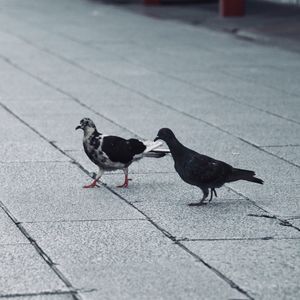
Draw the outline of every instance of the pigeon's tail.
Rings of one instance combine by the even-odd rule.
[[[166,154],[170,154],[170,150],[168,149],[154,149],[156,150],[151,150],[151,151],[144,154],[144,157],[148,157],[159,158],[164,157]]]
[[[143,143],[146,147],[145,151],[144,149],[144,154],[154,150],[155,149],[156,149],[162,145],[164,143],[161,141],[143,141]]]
[[[253,171],[241,169],[233,168],[232,172],[227,180],[227,182],[231,182],[239,180],[245,180],[251,182],[257,183],[259,184],[263,184],[264,182],[262,179],[255,177],[255,172]]]

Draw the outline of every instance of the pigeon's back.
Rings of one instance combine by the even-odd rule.
[[[178,173],[183,180],[188,183],[194,185],[201,187],[217,187],[223,185],[226,180],[228,174],[231,172],[232,168],[231,166],[221,161],[219,161],[205,155],[200,154],[190,149],[186,148],[181,157],[177,157],[175,160],[175,168]]]

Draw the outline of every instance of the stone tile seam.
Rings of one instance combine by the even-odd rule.
[[[300,231],[300,228],[296,226],[295,226],[291,223],[288,220],[276,215],[269,213],[267,210],[260,206],[253,200],[241,193],[230,187],[225,185],[226,187],[234,193],[240,196],[251,203],[256,207],[265,212],[266,214],[257,215],[255,214],[249,214],[249,216],[255,217],[259,217],[275,219],[278,221],[279,221],[279,225],[290,227],[298,231]]]
[[[282,93],[283,91],[279,88],[275,86],[267,84],[264,84],[262,85],[268,88],[273,89],[277,91]],[[231,73],[228,71],[222,70],[221,72],[226,75],[231,76],[231,77],[236,79],[237,78],[241,78],[236,75]],[[283,90],[288,95],[299,98],[300,95],[298,93],[294,93]],[[257,80],[254,79],[249,77],[244,79],[245,82],[249,81],[256,84],[258,83]],[[299,122],[295,122],[298,123],[299,125]]]
[[[176,239],[173,235],[166,230],[161,227],[154,221],[145,213],[128,200],[120,195],[109,187],[105,185],[103,186],[120,199],[144,216],[149,223],[150,223],[175,244],[182,248],[186,252],[194,257],[198,261],[202,263],[212,271],[219,277],[233,288],[241,293],[246,296],[251,300],[255,299],[247,293],[247,292],[217,269],[207,263],[201,258],[190,250]],[[66,153],[55,144],[49,140],[30,125],[22,119],[12,111],[0,102],[0,105],[22,123],[28,127],[32,130],[39,136],[63,154],[73,160],[73,164],[77,165],[79,169],[89,176],[89,172],[79,163],[68,154]],[[35,242],[34,246],[37,246],[40,254],[49,266],[51,263],[52,269],[56,271],[58,276],[62,276],[65,281],[66,286],[70,285],[70,286],[74,292],[73,296],[74,300],[81,300],[81,298],[71,284],[63,275],[49,257],[42,255],[44,252],[33,239],[29,235],[28,239],[29,238],[32,243]],[[27,234],[26,229],[15,219],[13,215],[9,215],[9,216],[19,228],[19,229],[24,231],[24,235]],[[0,205],[3,205],[1,201],[0,200]],[[8,211],[4,205],[3,207]]]
[[[60,295],[73,296],[74,294],[74,292],[70,291],[43,291],[45,292],[27,293],[16,293],[4,294],[0,294],[0,299],[2,298],[7,299],[5,298],[10,298],[29,297],[48,296],[57,296],[55,295],[62,296]],[[76,291],[80,292],[81,293],[90,293],[96,291],[96,289],[77,289]]]
[[[103,115],[79,100],[79,99],[75,97],[71,94],[53,85],[41,78],[29,72],[21,67],[15,63],[10,59],[0,54],[0,59],[1,57],[4,61],[18,70],[29,76],[42,83],[46,86],[51,88],[56,91],[68,97],[74,102],[76,102],[76,103],[97,115],[109,122],[138,138],[142,138],[136,134],[136,133],[121,125],[117,123],[111,119]]]
[[[261,108],[257,106],[248,104],[233,97],[230,97],[223,94],[199,85],[193,83],[183,79],[176,76],[171,75],[161,71],[151,69],[143,64],[135,62],[131,60],[124,56],[114,53],[114,55],[118,57],[123,59],[129,63],[136,66],[142,66],[147,70],[155,73],[163,75],[169,78],[171,78],[189,85],[201,90],[204,90],[211,93],[222,97],[239,104],[256,109],[267,114],[269,114],[284,120],[298,124],[300,124],[300,122],[283,116]],[[36,48],[50,54],[70,62],[70,60],[56,53],[49,50],[48,48],[40,47],[24,37],[14,33],[6,30],[5,32],[14,36]],[[86,44],[81,42],[81,41],[60,32],[52,31],[48,31],[43,29],[45,32],[58,35],[68,39],[81,45],[85,47],[99,50],[105,52],[100,48],[92,44]],[[294,97],[299,97],[299,95],[285,91],[277,89],[281,93],[289,94]],[[238,79],[244,82],[248,82],[247,78],[234,77],[232,74],[228,74],[224,73]],[[95,75],[95,72],[86,68],[82,68],[85,70]],[[32,22],[22,20],[27,24],[33,26]],[[112,80],[104,76],[100,77],[107,80]],[[266,87],[277,90],[276,88],[271,86],[266,86]],[[81,65],[77,64],[72,64],[78,67],[82,67]]]
[[[12,114],[17,118],[23,123],[30,128],[49,143],[63,154],[70,158],[76,164],[86,172],[87,172],[80,164],[69,155],[62,150],[52,141],[48,141],[48,139],[42,135],[36,130],[10,110],[4,104],[0,103],[1,106]],[[40,78],[30,73],[11,62],[8,58],[4,57],[4,59],[18,69],[33,77],[47,85],[52,88],[57,89],[47,82]],[[300,168],[300,166],[294,164],[284,159],[279,157],[276,155],[258,147],[258,146],[238,137],[235,137],[241,140],[248,144],[249,144],[258,149],[269,154],[270,155],[285,161],[290,164]],[[236,194],[241,196],[247,200],[252,202],[255,206],[268,213],[268,211],[264,209],[257,205],[255,201],[251,200],[247,197],[237,192],[233,188],[227,187],[231,190]],[[63,91],[60,92],[70,96],[72,99],[73,97],[75,101],[89,109],[89,107],[76,98],[70,95]],[[208,122],[201,120],[201,121],[226,133],[232,136],[232,134]],[[299,231],[300,229],[292,225],[292,224],[285,220],[277,219],[281,222],[287,224],[286,226],[290,226]],[[112,120],[108,119],[97,112],[96,113],[110,121],[114,124],[123,128]],[[170,107],[169,106],[164,104],[164,106]],[[87,174],[89,177],[90,175],[88,172]],[[128,131],[128,129],[124,128]],[[135,133],[132,134],[136,135]],[[60,91],[60,89],[57,90]]]
[[[169,74],[161,71],[150,69],[146,66],[132,61],[126,57],[115,54],[118,57],[123,59],[133,65],[137,66],[141,66],[145,68],[145,69],[154,73],[163,75],[169,78],[173,79],[191,86],[200,90],[204,90],[210,93],[229,100],[235,103],[238,103],[244,106],[253,108],[264,113],[268,114],[293,123],[300,124],[300,122],[294,120],[264,109],[257,106],[246,103],[237,99],[233,97],[228,96],[205,87],[193,83],[178,77]],[[6,30],[5,32],[14,36],[37,49],[56,57],[93,75],[99,77],[115,84],[134,93],[141,95],[144,94],[139,91],[131,88],[114,80],[99,73],[82,66],[81,64],[78,64],[71,60],[44,47],[40,47],[24,37]],[[87,45],[82,43],[78,40],[74,39],[67,35],[57,32],[53,32],[56,34],[64,37],[79,44],[87,47]],[[90,47],[92,48],[103,51],[104,50],[96,46]],[[295,95],[291,95],[294,96],[299,97],[299,95]],[[241,81],[247,82],[246,79]],[[147,99],[150,100],[151,96]],[[285,91],[285,93],[289,93]],[[157,99],[151,98],[155,100]]]
[[[190,118],[203,123],[243,142],[267,154],[283,161],[295,167],[300,168],[300,166],[280,156],[266,150],[240,137],[235,135],[228,131],[223,129],[220,127],[202,119],[191,115],[187,113],[173,107],[169,105],[163,103],[158,100],[152,98],[143,93],[137,92],[142,96],[152,102],[156,103],[160,105],[176,112],[184,115]],[[71,94],[59,88],[54,86],[48,82],[41,78],[31,73],[19,66],[13,62],[8,58],[2,55],[0,55],[2,59],[20,71],[37,80],[49,87],[73,99],[77,103],[81,106],[89,110],[104,119],[108,121],[122,129],[132,134],[136,137],[141,138],[134,132],[123,126],[119,124],[95,110],[86,104],[82,102]],[[116,85],[121,85],[117,82],[115,82]]]
[[[167,77],[186,84],[191,86],[200,90],[204,90],[210,93],[229,100],[233,102],[238,103],[244,106],[253,108],[257,110],[265,113],[279,118],[293,123],[300,124],[300,122],[297,121],[264,109],[255,105],[248,104],[233,97],[228,96],[205,87],[191,82],[183,79],[179,77],[157,70],[152,69],[142,63],[138,63],[131,60],[124,56],[114,53],[114,55],[118,57],[123,59],[129,63],[133,65],[142,67],[149,71],[154,73],[163,75]],[[11,32],[6,32],[18,38],[36,48],[58,58],[70,63],[72,62],[72,65],[80,68],[91,74],[100,76],[102,78],[112,82],[113,79],[107,77],[94,71],[84,67],[82,65],[75,63],[71,60],[52,51],[47,48],[38,46],[24,37]],[[103,49],[91,44],[85,44],[80,41],[65,34],[58,32],[53,32],[56,34],[79,44],[86,47],[99,50],[105,52]],[[286,91],[283,91],[278,89],[278,91],[282,93],[289,94],[294,97],[299,97],[299,95],[290,93]],[[248,81],[247,79],[236,77],[237,78],[244,82]],[[140,92],[133,89],[129,89],[133,92]],[[125,85],[122,85],[123,88],[130,88]],[[265,86],[271,89],[273,88],[269,86]]]
[[[182,242],[195,242],[199,241],[204,242],[216,242],[233,241],[231,242],[238,241],[260,241],[258,240],[264,241],[291,240],[300,241],[300,236],[298,237],[279,237],[265,236],[265,237],[245,238],[209,238],[205,239],[201,238],[178,238],[177,241]]]
[[[138,221],[148,221],[144,218],[127,218],[129,219],[123,218],[118,218],[120,219],[114,218],[116,219],[81,219],[75,220],[77,219],[65,220],[52,220],[34,221],[22,221],[19,223],[25,224],[29,224],[48,223],[68,223],[93,222],[113,222],[113,221],[117,222]]]
[[[81,300],[81,298],[78,293],[78,290],[74,288],[70,282],[64,275],[57,267],[56,265],[51,259],[38,244],[30,235],[27,231],[23,226],[15,217],[3,203],[0,199],[0,206],[15,225],[25,237],[34,248],[39,256],[42,258],[54,273],[64,284],[68,289],[68,293],[72,294],[73,299],[76,300]]]
[[[188,81],[178,77],[158,70],[154,70],[142,64],[137,63],[130,60],[125,57],[113,54],[123,59],[133,65],[137,66],[141,66],[147,70],[157,74],[160,74],[167,77],[191,86],[197,89],[206,91],[222,98],[225,98],[232,102],[241,104],[243,106],[253,108],[259,111],[279,118],[292,123],[300,124],[300,122],[294,120],[264,109],[257,106],[246,103],[237,99],[233,97],[228,96],[221,93],[197,84]],[[119,83],[113,79],[103,75],[95,71],[85,67],[77,63],[70,59],[63,56],[44,47],[40,47],[23,37],[10,32],[6,32],[18,38],[37,49],[44,52],[49,54],[78,68],[97,77],[101,78],[118,86],[139,95],[147,95],[124,84]],[[67,35],[57,33],[55,34],[61,35],[73,41],[77,41],[72,39]],[[148,100],[154,100],[161,101],[148,96]],[[103,52],[102,48],[96,47],[92,47],[94,48]],[[295,97],[299,97],[299,95],[291,95]],[[80,44],[85,46],[79,41],[76,42]],[[246,79],[241,81],[247,82]]]
[[[286,145],[259,145],[259,147],[264,148],[278,148],[293,147],[300,147],[300,145],[298,144],[288,144]]]
[[[68,291],[44,291],[46,292],[32,293],[16,293],[4,294],[0,294],[0,299],[3,298],[11,298],[26,297],[30,297],[47,296],[54,296],[59,295],[57,296],[64,295],[72,295],[72,293]]]

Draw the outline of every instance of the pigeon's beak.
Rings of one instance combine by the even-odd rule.
[[[154,140],[154,142],[160,139],[158,135]]]
[[[75,129],[75,130],[82,129],[81,125],[78,125]]]

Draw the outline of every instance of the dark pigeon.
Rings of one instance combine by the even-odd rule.
[[[244,180],[260,184],[263,184],[263,180],[255,177],[255,172],[247,170],[235,168],[226,163],[198,153],[186,147],[178,141],[173,132],[167,128],[161,128],[159,131],[154,141],[161,140],[166,142],[170,150],[175,163],[175,168],[182,180],[189,184],[197,186],[202,190],[203,196],[200,202],[188,204],[191,206],[203,205],[205,200],[211,191],[209,202],[213,199],[213,195],[218,196],[215,189],[220,187],[227,183],[240,180]]]
[[[162,142],[144,141],[136,139],[129,139],[127,140],[117,136],[109,136],[98,132],[94,123],[90,118],[84,118],[80,121],[80,125],[75,128],[77,129],[82,129],[84,133],[83,140],[83,145],[85,152],[91,161],[99,167],[98,173],[92,183],[83,187],[86,188],[91,188],[95,187],[97,182],[101,177],[105,171],[112,171],[122,169],[125,175],[125,180],[123,184],[117,187],[128,187],[128,168],[131,163],[145,157],[150,157],[159,158],[164,156],[171,151],[164,149],[158,149],[162,144]]]

